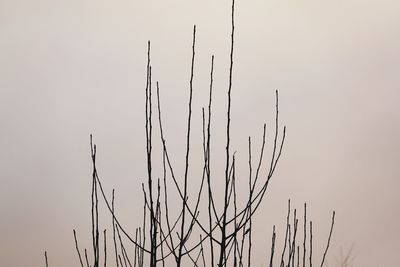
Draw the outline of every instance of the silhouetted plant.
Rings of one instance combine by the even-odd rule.
[[[252,138],[248,138],[248,164],[249,170],[247,199],[241,204],[237,196],[236,158],[231,149],[231,97],[234,60],[234,35],[235,31],[234,16],[235,1],[232,1],[229,79],[227,95],[226,133],[223,201],[217,205],[212,185],[211,162],[211,141],[213,136],[211,131],[214,65],[214,56],[211,56],[211,62],[208,107],[202,109],[202,128],[203,158],[202,176],[193,206],[189,204],[188,182],[191,150],[192,104],[194,68],[195,64],[196,25],[193,29],[193,35],[187,122],[185,146],[184,175],[178,180],[164,135],[159,82],[156,82],[156,108],[154,104],[150,42],[148,42],[145,112],[147,180],[142,186],[144,199],[143,212],[143,222],[141,227],[136,228],[135,235],[131,236],[115,214],[115,194],[113,189],[111,200],[106,195],[96,168],[96,147],[90,135],[91,156],[93,165],[91,198],[92,244],[92,257],[91,261],[85,248],[83,257],[79,248],[75,229],[73,230],[75,245],[81,267],[99,267],[100,263],[99,194],[104,201],[112,219],[112,232],[115,266],[120,267],[170,265],[174,261],[177,267],[186,266],[190,263],[194,266],[250,266],[252,255],[252,234],[253,228],[252,219],[266,194],[269,183],[275,171],[281,155],[286,135],[286,126],[280,131],[279,120],[278,90],[276,93],[275,121],[272,150],[267,173],[262,176],[261,167],[264,161],[266,138],[266,123],[263,127],[262,141],[256,165],[253,166]],[[289,199],[285,237],[279,261],[278,266],[313,266],[312,223],[307,221],[306,204],[304,204],[302,254],[298,234],[298,225],[297,210],[293,209],[293,220]],[[162,147],[162,178],[155,178],[153,172],[153,119],[155,110]],[[172,182],[178,193],[181,207],[177,218],[172,218],[169,211],[168,188],[168,181]],[[269,262],[269,266],[273,266],[276,253],[276,234],[274,225]],[[207,219],[204,223],[199,217],[202,195],[206,195]],[[319,266],[323,266],[329,246],[334,224],[335,213],[333,212],[331,225],[326,247]],[[103,265],[107,267],[107,255],[106,230],[103,230]],[[129,255],[124,239],[130,242],[133,247],[134,255]]]
[[[345,253],[344,254],[343,248],[341,248],[340,255],[340,257],[339,258],[335,257],[336,265],[336,266],[343,267],[351,267],[353,266],[353,262],[355,258],[355,257],[353,254],[354,245],[352,245],[349,250]]]

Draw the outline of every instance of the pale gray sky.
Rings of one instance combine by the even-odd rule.
[[[184,147],[183,143],[191,50],[192,26],[197,24],[197,53],[194,86],[194,140],[200,135],[201,107],[206,105],[210,58],[215,53],[215,172],[223,162],[223,131],[229,61],[230,1],[204,1],[72,0],[68,1],[38,0],[0,0],[0,266],[14,267],[29,266],[43,266],[43,251],[48,250],[51,266],[65,267],[79,264],[74,248],[72,229],[77,229],[82,246],[89,245],[91,166],[89,148],[89,134],[93,133],[99,148],[98,161],[99,170],[108,192],[115,186],[121,219],[134,231],[142,201],[140,185],[145,176],[144,95],[147,39],[152,41],[153,78],[160,81],[166,129],[165,133],[178,166],[183,163]],[[328,262],[331,267],[342,246],[346,250],[354,244],[355,266],[372,267],[380,266],[393,267],[398,266],[400,211],[400,142],[399,91],[400,49],[400,2],[392,0],[340,0],[334,1],[300,0],[245,0],[236,3],[236,37],[233,98],[233,149],[237,150],[240,166],[247,167],[247,135],[260,139],[264,121],[273,126],[275,88],[280,92],[281,123],[288,126],[286,146],[264,206],[256,218],[257,239],[254,260],[255,267],[264,265],[269,248],[272,223],[278,226],[278,238],[283,236],[287,199],[291,198],[299,210],[305,200],[309,205],[309,215],[315,222],[316,244],[325,242],[332,209],[337,211],[337,220]],[[201,158],[200,144],[192,151]]]

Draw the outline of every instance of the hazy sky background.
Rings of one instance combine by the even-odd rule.
[[[0,0],[0,266],[14,267],[29,266],[44,266],[43,253],[48,250],[51,266],[65,267],[80,265],[74,249],[72,229],[77,229],[81,245],[89,246],[91,166],[88,134],[93,133],[98,147],[98,167],[107,192],[117,189],[117,206],[122,220],[134,231],[142,207],[141,184],[145,176],[144,96],[147,40],[152,40],[153,78],[160,81],[166,136],[178,168],[183,163],[184,149],[183,142],[188,94],[192,27],[197,24],[197,49],[194,85],[193,139],[198,143],[194,148],[193,167],[200,167],[195,159],[201,159],[200,143],[201,107],[207,104],[208,80],[211,54],[215,54],[215,153],[213,165],[223,165],[223,131],[229,63],[230,1],[73,0],[65,1],[41,0]],[[288,197],[299,210],[305,200],[309,205],[309,217],[315,221],[315,241],[324,244],[329,228],[331,211],[336,209],[337,219],[328,260],[329,266],[335,266],[334,256],[339,256],[341,246],[346,251],[354,244],[355,267],[399,266],[400,184],[400,107],[400,2],[392,0],[338,0],[334,1],[308,0],[245,0],[236,3],[236,39],[233,94],[233,148],[245,174],[247,163],[247,139],[249,135],[260,142],[263,122],[273,126],[275,88],[280,92],[281,123],[288,126],[287,140],[282,158],[263,206],[255,220],[257,234],[254,266],[265,266],[270,244],[271,224],[277,224],[278,238],[282,238]],[[316,260],[321,256],[316,249]],[[194,184],[199,176],[193,176]]]

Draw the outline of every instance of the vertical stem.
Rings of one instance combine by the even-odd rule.
[[[332,218],[331,226],[329,235],[326,248],[324,252],[322,261],[320,266],[322,267],[326,257],[326,255],[328,251],[329,247],[332,234],[334,225],[335,213],[335,211],[333,211]]]
[[[306,203],[304,203],[304,223],[303,221],[304,226],[303,243],[303,267],[305,267],[305,263],[306,247],[306,241],[307,233],[306,235],[307,230],[307,226],[306,211]]]
[[[207,136],[206,160],[207,179],[208,187],[208,212],[209,224],[210,244],[210,248],[211,266],[214,266],[214,253],[213,240],[213,236],[212,231],[213,233],[212,214],[211,210],[212,208],[212,197],[211,182],[210,159],[210,141],[211,135],[210,131],[211,117],[212,93],[213,85],[213,80],[214,60],[214,56],[213,54],[211,61],[210,84],[210,85],[208,112]]]
[[[300,261],[300,248],[301,247],[297,246],[297,267],[299,267]]]
[[[310,267],[312,267],[312,236],[313,238],[312,233],[312,221],[310,221],[310,250],[309,261]]]
[[[85,249],[84,251],[86,263],[87,265],[87,267],[90,267],[88,258],[87,254],[87,250]]]
[[[222,221],[221,234],[221,240],[219,261],[218,266],[221,267],[223,266],[226,249],[226,229],[227,219],[228,197],[229,177],[230,155],[230,135],[231,113],[231,98],[232,80],[233,68],[234,34],[234,8],[235,0],[232,1],[231,18],[231,38],[230,59],[229,76],[228,99],[227,117],[226,136],[227,140],[226,141],[226,154],[225,177],[225,185],[224,206],[223,217]]]
[[[149,197],[150,219],[150,266],[152,267],[156,266],[156,242],[157,238],[156,227],[156,221],[154,209],[153,193],[152,180],[152,83],[152,75],[150,61],[150,42],[148,42],[148,52],[147,71],[146,94],[146,137],[147,145],[146,143],[147,161],[147,168]]]
[[[108,266],[107,265],[107,251],[106,247],[107,249],[106,242],[106,230],[105,228],[103,232],[104,238],[104,267]]]
[[[252,266],[251,265],[251,259],[252,241],[252,217],[254,217],[250,214],[252,214],[252,205],[251,201],[252,191],[252,179],[251,174],[250,172],[249,181],[249,189],[250,199],[248,209],[249,222],[248,242],[249,242],[248,247],[248,267]],[[250,143],[250,138],[249,141]],[[250,152],[251,154],[251,151]]]
[[[281,259],[280,267],[283,267],[284,265],[284,257],[287,245],[288,242],[291,242],[289,241],[288,240],[288,233],[289,235],[290,225],[289,221],[290,213],[290,198],[288,201],[288,210],[286,222],[286,231],[285,236],[284,247],[282,252]]]
[[[76,232],[74,228],[73,232],[75,243],[76,250],[78,255],[81,266],[82,267],[84,267],[83,264],[82,258],[80,252],[78,245],[77,237],[76,236]]]
[[[93,165],[92,180],[92,188],[91,201],[92,199],[91,208],[92,230],[93,254],[94,252],[94,267],[98,267],[99,259],[99,242],[98,219],[98,199],[97,190],[96,167],[95,163],[96,157],[96,145],[93,145],[92,140],[92,135],[90,135],[91,155]]]
[[[114,204],[115,196],[115,191],[113,188],[112,195],[112,217],[113,235],[114,248],[115,254],[116,266],[119,267],[118,256],[118,252],[116,240],[116,233],[115,216]]]
[[[273,259],[275,248],[275,242],[276,238],[275,225],[273,227],[272,241],[271,250],[270,262],[269,267],[272,267],[273,265]]]
[[[47,251],[45,251],[45,261],[46,267],[48,267],[48,262]]]
[[[195,59],[195,43],[196,29],[196,25],[194,25],[193,32],[192,55],[191,63],[190,84],[188,111],[187,127],[186,144],[185,168],[184,181],[184,190],[182,204],[182,214],[180,234],[180,241],[178,251],[177,263],[177,267],[181,267],[182,251],[186,240],[184,240],[185,234],[185,219],[186,213],[187,191],[187,187],[188,175],[189,163],[190,143],[191,121],[192,109],[192,105],[193,83],[194,65]]]

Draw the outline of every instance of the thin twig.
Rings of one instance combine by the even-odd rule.
[[[193,32],[192,56],[191,64],[190,81],[189,99],[188,108],[187,131],[186,140],[186,147],[185,166],[183,195],[182,206],[182,214],[180,234],[180,238],[181,238],[178,251],[177,267],[181,267],[182,250],[184,246],[185,242],[184,237],[186,213],[187,191],[188,176],[189,164],[190,142],[191,123],[192,109],[192,105],[193,83],[194,69],[195,55],[196,25],[194,25]]]
[[[106,237],[106,230],[105,228],[103,232],[104,240],[104,267],[108,266],[107,265],[107,252]]]
[[[310,267],[312,267],[312,236],[313,238],[312,231],[312,221],[310,221],[310,250],[309,259],[309,263]]]
[[[46,267],[48,267],[48,262],[47,251],[45,251],[45,261]]]
[[[275,249],[275,242],[276,238],[275,225],[273,227],[272,241],[271,248],[270,262],[269,267],[272,267],[273,265],[273,260]]]
[[[323,256],[322,261],[320,266],[322,267],[325,260],[325,258],[329,248],[331,237],[333,231],[335,215],[335,211],[333,211],[332,218],[332,219],[329,235],[326,248],[324,253]]]
[[[76,232],[74,228],[73,232],[75,243],[76,250],[78,255],[81,266],[82,267],[84,267],[82,259],[78,245],[77,237],[76,236]]]

